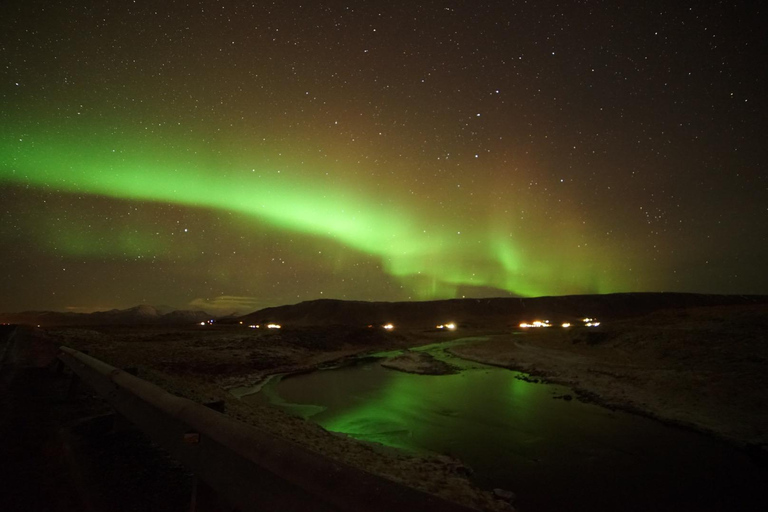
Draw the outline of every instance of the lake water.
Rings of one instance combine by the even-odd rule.
[[[418,453],[440,453],[455,456],[474,470],[473,478],[481,487],[509,489],[517,493],[519,510],[535,512],[577,510],[604,511],[703,511],[768,510],[767,491],[768,471],[755,465],[745,454],[707,436],[666,425],[653,420],[584,403],[553,398],[574,393],[566,387],[522,381],[520,373],[453,358],[443,351],[447,346],[468,341],[465,339],[421,348],[462,368],[459,374],[439,376],[413,375],[381,367],[376,360],[334,369],[272,379],[253,400],[269,399],[272,403],[332,431]]]

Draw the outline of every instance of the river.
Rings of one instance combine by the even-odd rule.
[[[519,510],[539,512],[573,510],[608,511],[701,511],[768,510],[768,499],[762,489],[768,481],[768,471],[755,465],[744,453],[712,437],[666,425],[654,420],[567,398],[576,396],[568,387],[526,381],[521,373],[454,358],[443,350],[449,346],[470,341],[466,339],[420,348],[462,369],[458,374],[434,376],[417,375],[384,368],[374,359],[365,359],[353,365],[291,376],[278,376],[264,385],[260,393],[245,399],[267,400],[328,430],[417,453],[439,453],[457,457],[474,470],[473,478],[480,487],[509,489],[517,493]]]

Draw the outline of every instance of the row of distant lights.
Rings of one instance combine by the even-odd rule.
[[[521,328],[546,328],[554,326],[549,320],[536,320],[530,323],[524,322],[518,325]],[[601,323],[594,318],[583,318],[581,321],[583,326],[590,327],[597,327]],[[569,322],[565,322],[561,324],[561,328],[568,328],[573,326],[573,324]]]
[[[267,329],[281,329],[282,326],[279,324],[270,323],[265,325]],[[209,325],[213,325],[215,320],[206,321],[200,322],[200,325],[204,326]],[[252,329],[256,329],[261,328],[261,325],[257,324],[252,324],[247,326]],[[241,320],[240,325],[244,324]]]
[[[524,322],[519,324],[519,328],[543,328],[554,327],[550,320],[536,320],[530,323]],[[581,320],[581,325],[588,327],[596,327],[602,325],[596,318],[585,318]],[[437,324],[436,329],[453,331],[457,329],[456,323]],[[396,327],[390,322],[381,326],[384,330],[391,331]],[[281,324],[267,324],[266,329],[281,329]],[[569,328],[575,325],[569,322],[565,322],[560,325],[563,328]],[[263,327],[258,324],[252,324],[247,326],[252,329],[257,329]],[[201,322],[200,325],[205,325],[214,324],[213,320],[206,322]],[[371,324],[369,327],[373,327]]]
[[[554,326],[549,320],[536,320],[530,323],[524,322],[519,324],[519,328],[546,328]],[[593,318],[584,318],[581,323],[587,327],[596,327],[600,325],[600,322]],[[450,323],[436,325],[436,329],[453,331],[457,328],[456,323]],[[267,329],[280,329],[283,327],[279,324],[270,323],[265,325]],[[382,326],[383,329],[389,331],[394,330],[394,324],[388,323]],[[212,318],[211,320],[200,322],[200,326],[213,325],[215,322]],[[572,327],[573,323],[565,322],[561,324],[562,329]],[[260,324],[251,324],[247,326],[252,329],[262,328]],[[241,326],[244,323],[240,322]]]
[[[444,330],[449,330],[454,331],[457,327],[455,323],[447,323],[445,324],[441,324],[436,326],[437,329]],[[382,326],[384,330],[390,331],[394,329],[394,325],[391,323],[389,323]]]

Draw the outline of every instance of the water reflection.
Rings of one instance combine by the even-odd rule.
[[[264,389],[273,403],[322,425],[325,429],[414,452],[432,452],[454,455],[474,469],[479,485],[512,489],[519,495],[521,508],[531,510],[768,510],[768,500],[757,491],[768,478],[767,474],[741,453],[705,436],[666,426],[651,420],[579,402],[552,399],[572,392],[565,387],[521,381],[517,372],[465,363],[462,373],[442,376],[412,375],[384,368],[375,363],[272,380]]]

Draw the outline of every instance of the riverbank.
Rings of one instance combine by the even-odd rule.
[[[48,332],[56,342],[80,350],[86,350],[93,356],[119,368],[134,368],[140,377],[156,384],[170,392],[201,403],[220,402],[228,415],[304,446],[316,452],[407,485],[480,510],[509,511],[514,509],[504,498],[476,487],[468,477],[470,471],[457,460],[446,456],[416,456],[374,444],[358,442],[347,437],[331,433],[316,425],[271,406],[240,400],[230,391],[256,385],[270,375],[299,372],[342,363],[346,360],[368,352],[391,351],[429,343],[446,337],[391,333],[376,330],[347,328],[285,329],[278,333],[233,327],[223,328],[178,329],[156,328],[134,328],[64,329]]]
[[[713,434],[739,446],[748,448],[759,458],[765,458],[768,444],[768,345],[765,341],[765,333],[768,328],[768,309],[764,306],[740,306],[665,311],[592,329],[531,329],[523,333],[497,336],[487,341],[455,347],[449,351],[458,357],[517,370],[560,384],[571,386],[582,399],[656,418],[666,422]]]

